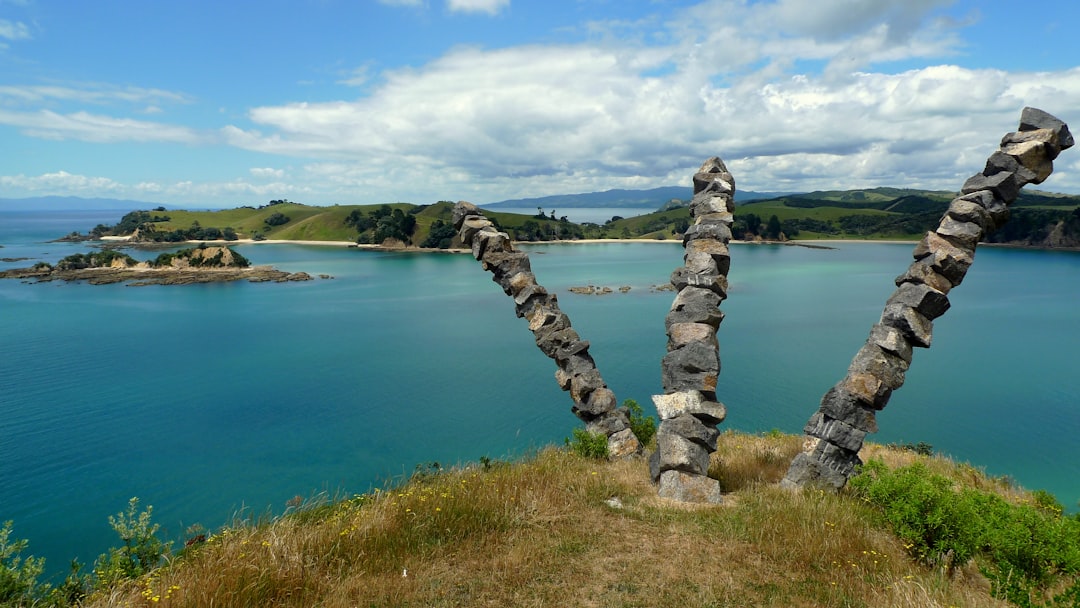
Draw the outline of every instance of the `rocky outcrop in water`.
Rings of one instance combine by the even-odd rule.
[[[867,433],[877,432],[875,413],[885,407],[893,391],[901,387],[912,360],[913,348],[931,346],[933,321],[950,308],[947,293],[962,282],[974,259],[976,245],[986,234],[1001,227],[1009,218],[1011,205],[1024,185],[1041,183],[1052,173],[1052,161],[1075,142],[1065,123],[1041,110],[1024,108],[1018,131],[1005,135],[998,150],[990,156],[983,171],[968,179],[933,233],[929,232],[913,250],[914,262],[896,281],[897,289],[887,301],[879,322],[872,327],[869,338],[850,363],[846,377],[824,395],[820,407],[804,428],[806,436],[803,449],[793,461],[781,485],[792,487],[813,486],[841,489],[861,462],[858,455]]]
[[[707,476],[711,453],[715,452],[719,432],[716,427],[727,416],[724,406],[715,399],[720,365],[717,330],[724,317],[718,306],[727,296],[727,274],[730,264],[729,249],[734,207],[734,180],[721,160],[715,157],[706,161],[693,178],[694,194],[690,207],[695,222],[684,233],[684,265],[671,274],[671,285],[678,292],[665,321],[668,338],[667,354],[661,362],[662,384],[666,394],[651,397],[661,418],[657,434],[657,449],[650,459],[650,470],[660,496],[687,502],[721,502],[719,482]]]
[[[527,253],[514,250],[509,235],[497,230],[475,205],[462,201],[453,208],[453,224],[460,240],[492,275],[492,279],[514,300],[516,316],[527,320],[537,345],[544,354],[557,363],[556,380],[562,389],[569,392],[573,403],[572,410],[586,425],[587,431],[607,435],[610,456],[614,458],[626,456],[640,452],[641,444],[630,429],[628,412],[617,406],[615,395],[605,384],[589,351],[589,343],[583,340],[571,326],[568,316],[560,310],[556,296],[537,283]]]

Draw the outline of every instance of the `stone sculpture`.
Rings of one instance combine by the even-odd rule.
[[[587,431],[607,435],[610,458],[617,458],[640,453],[642,446],[630,428],[628,412],[617,405],[615,394],[606,386],[589,352],[589,343],[583,340],[571,326],[568,316],[559,309],[556,296],[537,283],[527,253],[514,250],[509,235],[497,230],[475,205],[462,201],[453,208],[453,224],[460,240],[492,275],[492,279],[514,300],[516,316],[527,319],[539,349],[557,363],[556,380],[562,389],[569,392],[574,404],[572,410],[586,425]]]
[[[1036,108],[1023,108],[1018,131],[1005,135],[998,150],[989,157],[984,170],[968,179],[933,233],[929,232],[913,250],[915,261],[896,281],[897,289],[886,303],[879,322],[873,326],[868,339],[851,362],[846,377],[824,394],[819,409],[806,424],[803,450],[793,461],[781,485],[789,487],[815,486],[840,490],[861,462],[858,455],[867,433],[876,432],[875,412],[885,407],[893,391],[900,389],[912,360],[913,347],[930,347],[933,321],[949,310],[948,292],[962,281],[973,262],[976,246],[984,235],[1002,226],[1010,216],[1009,207],[1025,184],[1043,182],[1052,172],[1052,162],[1060,152],[1074,144],[1066,123]]]
[[[667,353],[661,363],[663,394],[651,397],[661,418],[657,434],[657,448],[650,460],[650,470],[654,483],[659,484],[659,496],[687,502],[721,502],[719,482],[707,476],[710,457],[715,450],[719,432],[715,427],[725,419],[725,407],[715,399],[720,363],[716,333],[724,316],[718,307],[727,295],[727,274],[730,264],[729,249],[734,207],[734,180],[721,159],[715,157],[706,161],[693,178],[694,192],[690,210],[695,222],[684,234],[684,265],[673,272],[670,283],[678,292],[665,321],[668,338]]]

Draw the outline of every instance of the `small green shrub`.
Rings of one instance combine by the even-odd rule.
[[[644,414],[642,406],[632,399],[625,399],[622,406],[628,409],[629,422],[631,429],[643,446],[649,444],[655,436],[657,429],[657,423],[654,417]]]
[[[573,428],[573,438],[566,438],[565,442],[568,448],[573,452],[585,458],[605,459],[609,457],[607,436],[602,433],[593,433],[581,428]]]
[[[1035,492],[1033,504],[1011,504],[997,494],[967,488],[957,489],[948,478],[931,473],[921,462],[890,471],[882,461],[874,460],[863,465],[861,472],[849,483],[853,492],[879,509],[884,518],[912,555],[927,564],[940,564],[948,569],[962,565],[975,558],[982,572],[991,582],[994,595],[1020,606],[1078,606],[1073,600],[1080,595],[1080,519],[1062,516],[1059,503],[1046,492]],[[1072,582],[1065,591],[1043,604],[1045,591],[1056,575]]]
[[[48,585],[39,585],[37,581],[44,569],[44,558],[24,557],[20,555],[29,543],[25,540],[10,540],[13,522],[8,520],[0,528],[0,606],[14,606],[33,605],[36,598],[48,593]]]
[[[109,552],[98,557],[95,563],[94,572],[99,588],[107,588],[122,580],[135,578],[154,570],[169,553],[171,543],[164,543],[155,535],[161,526],[151,523],[152,506],[148,506],[144,511],[139,512],[139,499],[134,497],[129,500],[128,510],[108,518],[109,524],[125,544],[121,547],[112,547]]]

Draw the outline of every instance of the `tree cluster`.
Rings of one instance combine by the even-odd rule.
[[[393,208],[385,204],[372,211],[367,213],[359,209],[354,210],[345,218],[344,223],[355,228],[359,233],[357,243],[371,243],[380,244],[389,239],[395,239],[407,244],[412,244],[411,238],[416,229],[416,217],[411,213],[406,213],[399,208]]]

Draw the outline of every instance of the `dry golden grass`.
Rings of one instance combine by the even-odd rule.
[[[724,433],[711,472],[723,481],[727,502],[718,506],[686,506],[659,499],[649,481],[645,459],[597,463],[553,448],[524,463],[450,471],[368,497],[308,508],[264,525],[230,529],[151,576],[90,602],[95,606],[169,607],[252,606],[398,607],[484,606],[679,607],[740,606],[870,607],[1005,606],[989,597],[989,587],[972,567],[949,576],[915,564],[862,503],[842,494],[784,491],[775,486],[799,446],[799,437],[763,437]],[[888,458],[908,458],[907,454],[885,451]]]

